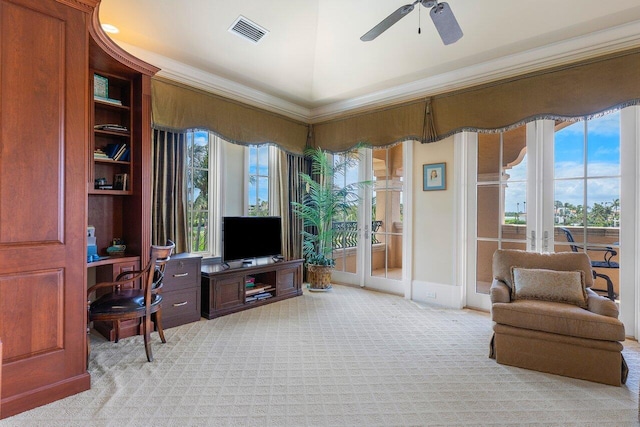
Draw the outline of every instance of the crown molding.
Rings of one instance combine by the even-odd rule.
[[[157,75],[191,86],[309,123],[317,123],[344,115],[438,94],[545,69],[620,51],[640,46],[640,21],[635,21],[630,23],[552,44],[440,74],[365,95],[311,109],[296,104],[251,88],[230,80],[184,64],[164,56],[121,42],[117,42],[124,50],[162,69]]]
[[[155,75],[199,89],[219,95],[295,119],[304,122],[309,122],[311,115],[311,110],[261,91],[253,89],[233,81],[185,64],[159,54],[119,41],[116,43],[133,55],[160,68],[160,71]]]
[[[312,109],[310,122],[315,123],[334,118],[349,113],[381,107],[470,87],[574,62],[621,51],[640,46],[640,20],[631,23],[568,40],[552,44],[455,70],[376,92]]]

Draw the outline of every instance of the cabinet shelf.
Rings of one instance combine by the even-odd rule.
[[[125,132],[111,131],[98,129],[94,129],[94,134],[99,135],[107,137],[114,137],[125,138],[129,139],[131,135],[129,131]]]
[[[94,162],[99,163],[109,164],[120,165],[130,165],[130,161],[118,161],[108,158],[107,159],[103,158],[93,158]]]
[[[116,196],[128,196],[133,194],[133,192],[128,190],[125,191],[121,190],[109,190],[93,189],[89,189],[87,194],[94,195],[102,195],[109,196],[107,195]]]
[[[99,100],[95,99],[93,100],[94,104],[96,107],[109,109],[120,111],[129,111],[131,107],[124,105],[119,105]]]

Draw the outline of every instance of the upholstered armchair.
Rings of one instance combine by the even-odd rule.
[[[586,253],[566,252],[541,254],[515,250],[497,250],[493,257],[493,281],[490,294],[492,304],[491,315],[494,322],[490,354],[498,363],[618,386],[626,381],[628,370],[621,352],[623,348],[621,342],[625,340],[624,325],[618,319],[618,308],[615,302],[592,291],[593,278],[590,260]]]

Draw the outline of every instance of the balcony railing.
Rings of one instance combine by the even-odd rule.
[[[337,249],[354,247],[357,245],[358,237],[358,226],[357,221],[345,221],[343,222],[333,222],[332,224],[334,232],[333,247]],[[372,244],[380,243],[377,239],[375,233],[379,230],[383,223],[383,221],[372,221],[371,229],[371,233]]]

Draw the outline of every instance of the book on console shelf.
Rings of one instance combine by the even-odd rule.
[[[273,290],[273,286],[263,285],[253,288],[246,289],[245,294],[247,296],[258,295],[258,294]]]
[[[260,301],[273,297],[274,296],[270,293],[266,292],[267,293],[263,293],[251,296],[247,296],[245,299],[245,302],[249,303],[253,302]]]

